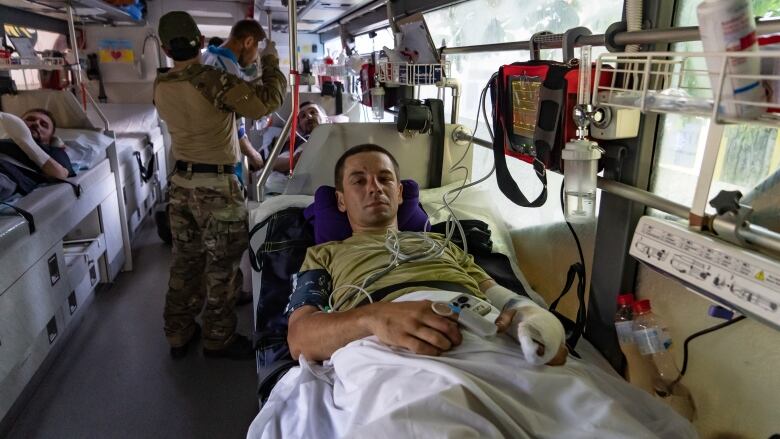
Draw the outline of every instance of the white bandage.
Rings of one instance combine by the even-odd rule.
[[[565,341],[565,331],[559,320],[547,310],[542,308],[530,299],[519,295],[497,284],[485,292],[489,302],[501,310],[510,309],[517,309],[507,333],[520,344],[525,358],[530,364],[539,365],[546,364],[555,357],[560,347]],[[544,352],[542,356],[537,355],[538,343],[544,347]]]
[[[5,137],[10,138],[37,166],[42,167],[51,157],[39,147],[32,137],[29,129],[26,125],[23,120],[16,116],[8,113],[0,112],[0,131],[6,133],[0,137]]]

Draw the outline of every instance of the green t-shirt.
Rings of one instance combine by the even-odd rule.
[[[361,285],[365,278],[389,265],[392,257],[391,252],[385,247],[386,233],[361,233],[352,236],[346,240],[326,243],[309,248],[301,268],[301,272],[316,269],[324,269],[330,274],[334,293],[333,304],[337,303],[343,296],[350,293],[352,289],[344,288],[336,290],[345,285]],[[473,256],[467,255],[464,260],[464,252],[454,244],[449,243],[441,257],[428,260],[408,262],[400,265],[365,288],[368,293],[390,286],[408,282],[429,281],[444,281],[462,285],[476,296],[485,298],[479,289],[479,283],[492,278],[474,263]],[[392,292],[381,300],[389,301],[408,293],[424,289],[436,289],[427,287],[411,287]],[[366,297],[358,292],[347,304],[347,309]],[[408,241],[412,246],[420,245],[422,249],[427,245],[421,238]],[[429,237],[440,242],[444,241],[444,235],[430,233]]]

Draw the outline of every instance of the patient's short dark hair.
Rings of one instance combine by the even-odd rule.
[[[347,158],[354,155],[367,152],[379,152],[389,157],[393,165],[396,178],[400,180],[400,173],[398,161],[396,159],[391,153],[384,148],[375,144],[371,144],[367,143],[354,146],[344,152],[338,160],[335,167],[335,181],[334,181],[336,190],[343,191],[343,178],[344,166]]]
[[[28,110],[22,115],[24,116],[31,113],[40,113],[45,115],[51,120],[52,124],[52,132],[53,134],[56,130],[56,125],[57,127],[56,121],[52,113],[49,111],[45,109],[41,108],[33,108]]]
[[[243,19],[234,24],[230,32],[230,37],[235,39],[242,40],[248,37],[252,37],[259,42],[266,38],[266,34],[259,22],[253,19]]]

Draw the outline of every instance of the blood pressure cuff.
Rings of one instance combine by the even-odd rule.
[[[332,281],[331,277],[327,271],[323,269],[315,269],[297,273],[292,276],[292,292],[290,296],[290,300],[285,312],[288,317],[293,312],[302,306],[309,305],[322,309],[328,305],[329,297],[332,291]]]

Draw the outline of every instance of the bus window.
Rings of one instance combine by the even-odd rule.
[[[651,189],[657,194],[685,205],[691,205],[701,166],[710,119],[679,115],[666,115],[662,117],[659,141],[653,169]],[[739,190],[745,193],[750,191],[754,186],[780,167],[780,140],[777,129],[750,125],[726,126],[710,192],[710,200],[721,190]],[[700,0],[683,0],[678,5],[676,26],[690,26],[697,25],[696,8]],[[755,16],[767,17],[780,14],[776,1],[753,0]],[[682,52],[703,50],[699,41],[675,44],[673,50]],[[691,79],[706,82],[705,76]],[[696,59],[702,63],[697,68],[705,68],[703,59]]]
[[[605,31],[610,24],[622,19],[623,0],[607,0],[600,2],[577,2],[554,0],[497,1],[493,0],[472,0],[463,3],[426,13],[425,18],[435,44],[439,45],[443,42],[452,47],[528,40],[534,33],[545,30],[555,33],[561,33],[573,27],[584,26],[596,33]],[[473,126],[480,93],[486,82],[501,65],[528,59],[528,51],[452,55],[448,57],[452,64],[452,75],[460,81],[462,88],[460,122]],[[543,52],[543,57],[560,59],[560,50]],[[484,139],[488,137],[487,132],[481,129],[477,134]],[[594,59],[599,52],[602,48],[594,48]]]
[[[394,48],[394,40],[392,32],[389,27],[376,31],[376,37],[372,39],[368,34],[363,34],[355,37],[355,48],[358,53],[362,55],[370,54],[374,51],[381,51],[384,45],[389,48]]]

